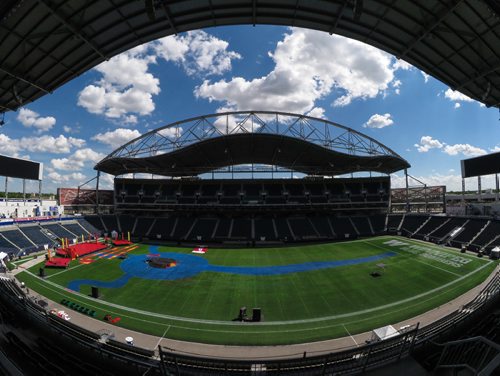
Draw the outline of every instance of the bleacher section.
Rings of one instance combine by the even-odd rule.
[[[288,221],[296,240],[305,240],[318,239],[319,235],[308,218],[299,217],[297,218],[289,218]]]
[[[478,237],[473,240],[469,247],[475,251],[479,251],[492,242],[500,235],[500,222],[492,220],[483,230]]]
[[[398,230],[403,218],[403,215],[399,214],[395,214],[393,215],[388,215],[387,224],[387,228],[388,232],[393,233],[394,233]]]
[[[379,234],[383,234],[385,232],[385,228],[386,216],[384,215],[375,215],[367,217],[370,222],[375,235]]]
[[[469,219],[464,228],[452,241],[451,244],[455,247],[459,248],[463,245],[467,245],[476,235],[478,235],[482,228],[489,222],[485,219]]]
[[[338,239],[349,239],[356,238],[357,234],[355,230],[352,226],[352,224],[349,218],[343,217],[332,217],[330,218],[333,230],[336,234]]]
[[[275,227],[274,222],[272,218],[256,218],[254,220],[255,236],[256,240],[261,241],[274,241],[278,240],[275,231]]]
[[[104,229],[103,224],[100,218],[101,217],[96,215],[92,215],[90,216],[86,216],[85,215],[84,220],[80,221],[80,223],[85,229],[91,233],[101,232],[102,233]]]
[[[70,239],[75,238],[76,235],[72,233],[57,223],[42,223],[41,226],[59,238],[66,238]]]
[[[150,206],[158,207],[184,205],[204,205],[208,206],[221,205],[324,205],[330,205],[335,207],[358,206],[367,206],[375,208],[387,208],[390,186],[389,177],[377,177],[373,178],[301,180],[303,179],[279,179],[207,180],[175,180],[141,179],[115,179],[115,196],[118,209],[146,208]]]
[[[401,226],[401,231],[403,235],[406,235],[411,236],[419,227],[423,225],[426,220],[428,219],[428,215],[408,215],[408,214],[404,216],[403,222]]]
[[[445,223],[448,219],[447,217],[439,216],[430,216],[414,233],[414,237],[419,239],[423,239],[432,232]]]
[[[189,235],[189,239],[197,241],[207,241],[211,240],[214,232],[215,227],[217,223],[217,219],[213,218],[198,218],[195,222],[193,227]]]
[[[84,238],[88,238],[89,233],[81,226],[77,223],[61,223],[62,226],[67,230],[73,234],[77,235],[79,239],[83,234]]]
[[[449,236],[452,231],[458,228],[463,226],[467,219],[461,218],[451,218],[439,227],[434,231],[429,234],[429,239],[439,242],[444,241],[447,236]]]
[[[106,230],[106,232],[110,233],[113,231],[119,232],[119,228],[117,219],[115,215],[102,215],[101,218]]]
[[[143,237],[147,236],[150,229],[152,225],[156,218],[152,218],[138,217],[137,220],[133,234],[138,237]]]
[[[37,225],[31,225],[27,226],[24,226],[20,227],[20,231],[21,231],[28,237],[38,246],[45,245],[43,244],[51,245],[55,243],[53,239],[50,238],[42,232],[40,227]]]
[[[30,241],[19,229],[17,229],[13,230],[3,231],[2,234],[4,237],[19,248],[23,249],[26,248],[30,248],[35,246],[35,244]]]
[[[121,215],[117,217],[120,224],[120,231],[126,235],[128,232],[132,233],[136,221],[136,217],[135,216],[127,215]]]
[[[358,232],[360,236],[372,236],[373,234],[367,217],[352,217],[350,218],[358,231]]]

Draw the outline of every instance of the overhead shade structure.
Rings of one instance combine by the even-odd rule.
[[[62,0],[1,0],[0,5],[0,49],[2,56],[0,63],[0,112],[13,110],[55,90],[62,85],[102,62],[133,47],[163,37],[186,31],[225,25],[256,24],[284,25],[307,28],[344,36],[365,42],[386,51],[431,75],[456,90],[489,106],[500,107],[500,22],[500,7],[497,0],[429,0],[425,1],[401,0],[390,2],[383,0],[350,1],[304,0],[271,0],[267,1],[237,0],[134,1],[126,0],[102,1]]]
[[[169,176],[194,176],[216,170],[223,167],[247,164],[261,164],[277,166],[310,175],[331,176],[364,171],[370,171],[388,174],[410,167],[409,163],[393,151],[372,138],[347,127],[329,121],[296,114],[274,112],[254,111],[252,112],[229,112],[198,117],[174,123],[149,132],[117,149],[97,164],[94,169],[117,176],[129,173],[148,173]]]

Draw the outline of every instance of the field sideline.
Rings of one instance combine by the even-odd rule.
[[[399,237],[384,236],[347,242],[268,249],[210,249],[206,255],[192,256],[191,249],[168,247],[150,248],[146,244],[130,251],[127,263],[142,259],[153,250],[183,260],[178,269],[172,268],[169,279],[151,279],[131,274],[123,287],[101,288],[102,298],[98,300],[90,298],[90,285],[82,284],[79,292],[68,290],[68,285],[76,280],[93,280],[109,284],[131,273],[124,267],[125,262],[117,258],[108,259],[102,258],[88,265],[83,265],[74,260],[68,270],[47,270],[46,280],[36,277],[40,264],[16,276],[29,287],[56,302],[64,298],[97,311],[97,319],[109,314],[121,317],[120,326],[159,336],[167,332],[169,338],[199,342],[234,345],[263,345],[301,343],[342,337],[411,318],[447,302],[481,283],[495,268],[496,262],[431,244]],[[246,306],[249,311],[254,307],[262,308],[265,320],[260,323],[242,323],[235,321],[240,306]],[[201,257],[202,266],[200,273],[194,273],[196,266],[189,263],[192,257]],[[180,271],[193,274],[187,278],[174,278]],[[380,271],[383,276],[375,278],[369,274],[373,271]],[[281,272],[289,269],[292,264],[292,272]],[[133,271],[142,267],[138,263]]]

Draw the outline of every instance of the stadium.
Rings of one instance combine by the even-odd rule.
[[[410,371],[417,375],[457,372],[492,375],[500,364],[498,304],[500,300],[500,219],[447,212],[444,186],[408,186],[410,164],[388,146],[343,124],[305,115],[273,111],[257,110],[216,113],[177,121],[148,132],[124,144],[95,164],[96,190],[59,188],[59,204],[65,208],[64,216],[38,201],[26,218],[1,221],[0,232],[1,372],[6,374],[91,375],[290,375],[399,374]],[[151,39],[212,25],[272,23],[311,28],[361,39],[398,55],[488,106],[500,104],[495,64],[478,73],[473,60],[489,60],[473,48],[440,64],[439,48],[460,49],[465,41],[451,37],[430,47],[418,31],[429,24],[408,16],[423,11],[405,0],[392,7],[378,1],[328,2],[280,2],[176,1],[94,2],[77,7],[77,1],[8,1],[0,6],[4,37],[1,48],[12,47],[21,35],[27,40],[38,31],[25,28],[41,16],[79,36],[65,44],[58,40],[62,34],[47,34],[29,61],[33,64],[29,77],[0,69],[15,90],[0,90],[0,106],[5,112],[19,108],[21,92],[25,103],[40,97],[111,56]],[[461,20],[472,11],[489,27],[476,39],[489,46],[491,35],[500,27],[485,16],[500,9],[495,3],[466,1],[444,9],[440,19]],[[37,162],[0,157],[1,176],[39,181],[41,193],[42,166]],[[499,173],[500,152],[462,161],[463,178]],[[391,187],[391,174],[403,171],[407,187],[399,189]],[[100,176],[105,173],[114,176],[112,191],[100,189]],[[395,21],[402,16],[415,22],[406,29]],[[56,57],[49,45],[67,60],[44,66]],[[457,35],[464,24],[448,21]],[[7,59],[12,67],[19,57],[13,52]],[[393,30],[404,30],[412,43]]]

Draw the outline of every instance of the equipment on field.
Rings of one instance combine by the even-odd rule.
[[[98,299],[99,297],[99,292],[98,287],[94,286],[92,286],[91,289],[91,294],[92,298]]]
[[[262,308],[253,308],[252,317],[252,322],[260,322],[262,318],[261,309]]]
[[[239,311],[239,313],[238,320],[240,321],[244,321],[246,319],[247,315],[246,311],[246,307],[241,307]]]

